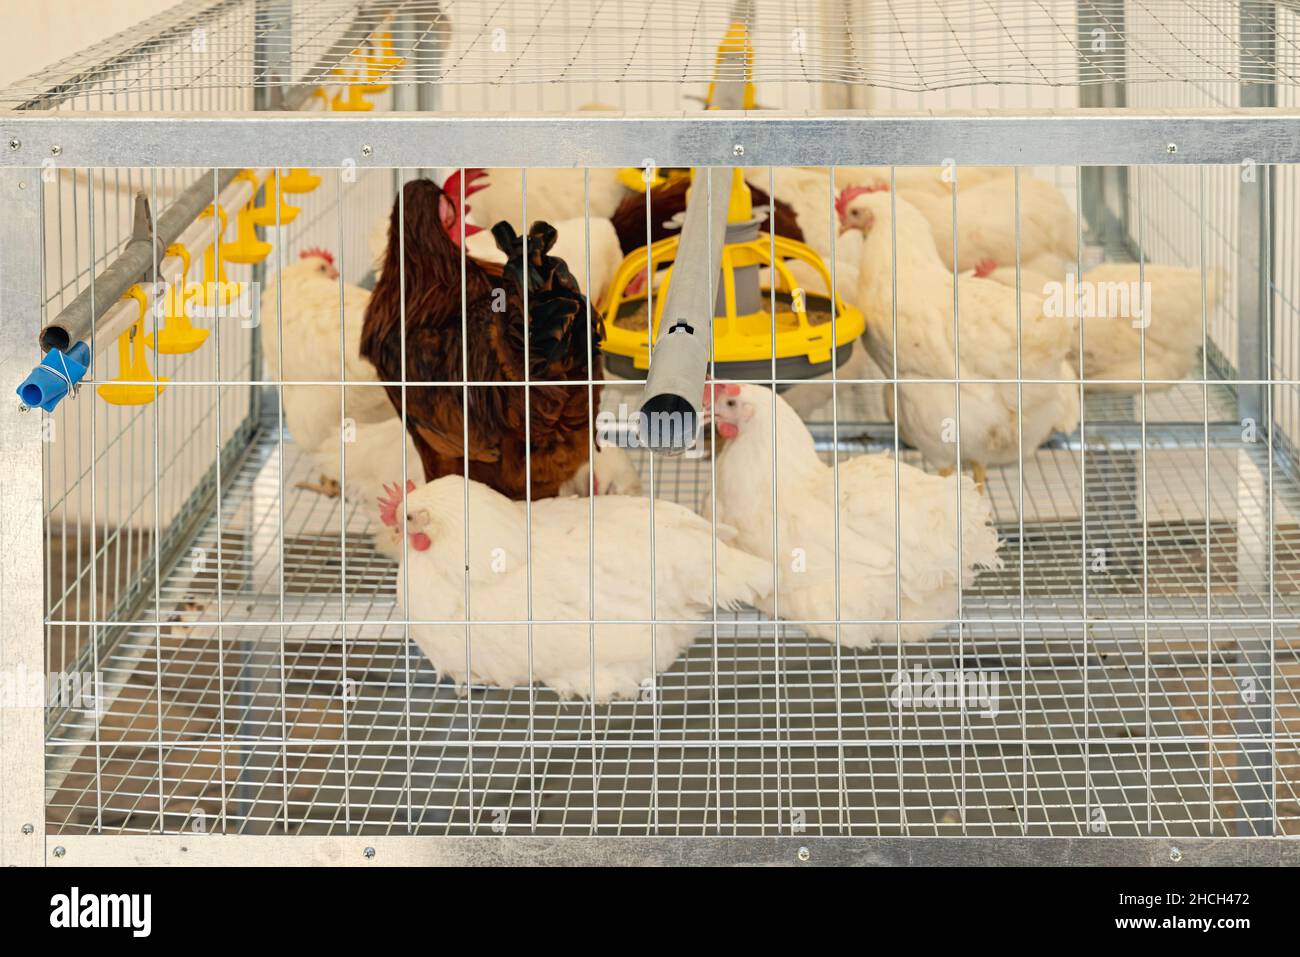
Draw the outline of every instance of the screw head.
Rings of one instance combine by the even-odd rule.
[[[745,152],[745,147],[741,144],[735,144],[733,147],[733,155],[737,157],[743,156]]]
[[[373,859],[376,855],[376,849],[370,846],[366,846],[363,851],[363,856],[367,859]]]
[[[65,848],[62,846],[56,846],[53,850],[53,856],[56,858],[61,858],[65,856],[66,852]]]
[[[34,832],[34,828],[32,824],[27,823],[22,826],[21,830],[24,835],[29,835]]]
[[[62,151],[62,147],[58,145],[51,145],[51,154],[55,156],[61,155]]]
[[[369,156],[373,153],[372,147],[368,144],[364,144],[361,149],[362,156]]]
[[[1178,150],[1177,144],[1173,143],[1169,143],[1166,147],[1167,153],[1172,154],[1176,154]]]
[[[1170,848],[1169,855],[1171,862],[1176,863],[1180,862],[1183,858],[1181,850],[1175,846]]]
[[[18,151],[21,147],[21,141],[16,138],[11,138],[8,142],[8,146],[11,151]]]
[[[811,856],[809,848],[804,845],[797,850],[797,859],[801,862],[805,862],[809,861]]]

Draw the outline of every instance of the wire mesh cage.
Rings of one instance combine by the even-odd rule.
[[[1285,852],[1300,827],[1300,180],[1300,8],[1286,1],[722,3],[483,3],[455,0],[224,0],[179,6],[0,93],[5,368],[16,385],[43,358],[64,401],[1,412],[12,476],[3,489],[4,669],[15,695],[40,685],[38,698],[4,710],[5,823],[44,823],[0,845],[13,860],[117,861],[128,846],[144,859],[332,859],[390,836],[397,856],[530,854],[528,839],[615,860],[674,855],[672,838],[785,838],[901,860],[952,858],[938,837],[971,836],[991,855],[1031,838],[1082,838],[1117,861],[1212,843],[1222,856]],[[828,475],[833,521],[820,532],[834,569],[812,613],[790,610],[782,587],[806,543],[775,531],[810,504],[785,500],[787,471],[805,449],[778,440],[746,475],[768,503],[728,522],[726,457],[739,445],[715,421],[686,456],[660,456],[632,438],[646,364],[598,365],[599,335],[565,387],[586,396],[584,433],[623,449],[638,527],[603,517],[599,465],[575,481],[580,562],[548,564],[547,494],[533,494],[539,446],[524,432],[522,613],[481,600],[460,568],[472,620],[429,621],[411,609],[454,578],[421,578],[405,517],[376,510],[360,407],[376,405],[398,426],[373,458],[401,464],[385,481],[432,480],[414,418],[433,388],[450,395],[462,457],[477,426],[471,392],[538,394],[541,384],[409,375],[420,265],[411,184],[442,183],[461,231],[441,301],[453,304],[452,353],[483,348],[466,271],[509,259],[473,227],[551,221],[591,319],[636,332],[647,361],[676,275],[639,251],[743,194],[759,237],[728,211],[725,274],[714,311],[710,373],[791,409]],[[918,613],[904,615],[903,537],[924,518],[907,503],[922,475],[946,481],[958,565],[977,548],[962,507],[986,514],[999,555]],[[546,590],[589,580],[591,610],[563,619],[589,650],[591,685],[565,689],[538,676],[557,621],[544,615]],[[683,622],[658,603],[687,557],[655,518],[677,505],[705,522],[706,610]],[[878,546],[890,553],[889,614],[856,614],[854,501],[884,501]],[[1084,286],[1105,276],[1131,284],[1145,311],[1114,334],[1127,354],[1091,368]],[[592,694],[605,633],[618,622],[645,626],[645,678],[617,695]],[[385,283],[397,290],[399,375],[359,374],[357,342]],[[751,526],[770,534],[770,601],[725,599],[726,557]],[[995,348],[964,283],[1000,284],[1012,371],[990,378],[964,357]],[[1067,300],[1062,371],[1029,371],[1030,314],[1054,291]],[[955,398],[953,461],[914,438],[904,408],[924,390]],[[972,459],[969,423],[988,387],[1003,388],[1010,454],[1001,466]],[[928,295],[953,371],[904,369],[913,304]],[[914,270],[899,208],[914,203],[942,221],[924,241],[949,272],[936,294]],[[527,670],[513,682],[487,678],[493,626],[526,634]],[[1012,225],[993,261],[962,262],[972,225],[993,208]],[[730,363],[744,283],[753,283],[761,359]],[[599,581],[649,582],[649,605],[596,612]],[[825,361],[791,365],[772,346],[783,312]],[[421,631],[441,623],[463,637],[463,661],[430,660]],[[889,234],[882,248],[854,230],[849,209],[863,197]],[[775,253],[778,232],[827,268],[818,282]],[[1078,413],[1031,434],[1045,388]],[[1024,255],[1045,230],[1069,248],[1050,269]],[[493,533],[478,531],[466,492],[465,568]],[[785,852],[706,842],[704,860]],[[885,454],[889,479],[862,486],[860,461]],[[743,169],[728,198],[702,170]],[[1091,853],[1039,840],[1043,860]],[[884,639],[859,648],[862,626],[880,626]],[[867,331],[836,336],[855,309]],[[927,640],[896,640],[919,617]],[[88,365],[79,393],[67,362]]]

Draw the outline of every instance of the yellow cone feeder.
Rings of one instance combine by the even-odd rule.
[[[151,403],[166,388],[161,384],[169,380],[162,378],[156,379],[149,369],[146,356],[144,322],[149,299],[138,284],[130,289],[123,298],[136,300],[139,307],[139,317],[118,339],[118,358],[119,374],[116,379],[98,386],[96,391],[105,401],[115,405],[141,405]]]
[[[268,177],[265,184],[264,205],[255,207],[250,203],[250,220],[257,225],[267,227],[282,226],[294,222],[301,209],[285,202],[283,196],[284,191],[280,186],[280,180],[278,172],[272,172]]]
[[[251,184],[252,192],[248,203],[236,213],[236,237],[232,242],[223,243],[221,253],[225,261],[240,264],[255,264],[264,261],[272,250],[271,244],[260,240],[257,235],[255,214],[259,211],[254,205],[254,200],[258,187],[257,177],[251,170],[244,170],[235,177],[235,181],[244,180]],[[268,195],[271,188],[268,182]]]
[[[728,379],[770,379],[774,354],[779,378],[805,378],[820,375],[847,361],[854,341],[865,331],[864,315],[837,297],[832,305],[830,272],[814,250],[802,243],[761,231],[764,215],[756,215],[740,168],[733,170],[726,236],[720,264],[721,274],[713,320],[715,374]],[[656,339],[680,238],[672,236],[628,255],[617,270],[604,305],[606,334],[603,346],[608,370],[624,378],[644,378],[649,367],[650,343]],[[800,262],[822,281],[822,289],[803,289],[790,268]],[[653,297],[654,312],[649,329],[646,324],[647,294],[644,288],[648,262],[657,281]],[[770,279],[766,289],[760,281],[765,270]],[[773,298],[775,302],[775,339],[773,335]]]
[[[186,354],[196,351],[208,338],[210,330],[193,327],[186,313],[187,305],[190,300],[198,296],[198,290],[187,288],[186,281],[192,260],[185,245],[175,244],[166,248],[165,257],[179,257],[183,264],[181,272],[170,285],[164,301],[163,327],[157,331],[156,342],[154,332],[145,336],[145,344],[160,354]]]
[[[308,193],[316,189],[321,183],[321,177],[313,174],[307,168],[290,168],[288,173],[284,175],[279,184],[280,190],[287,194],[299,194]]]
[[[206,308],[228,305],[237,300],[241,291],[240,283],[229,281],[224,268],[224,256],[218,259],[216,249],[216,243],[211,243],[204,252],[204,276],[201,289],[195,301],[200,305]],[[219,222],[219,236],[224,236],[227,226],[228,218],[224,207],[215,207]],[[210,218],[214,215],[214,207],[210,205],[200,214],[199,219]]]

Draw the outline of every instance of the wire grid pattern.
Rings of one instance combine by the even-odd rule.
[[[715,52],[734,16],[747,19],[754,50],[752,62],[724,69],[765,84],[837,84],[917,92],[976,86],[1078,86],[1122,80],[1126,83],[1272,82],[1267,65],[1242,54],[1254,39],[1275,37],[1269,2],[1162,0],[1118,4],[1109,0],[1027,0],[1011,3],[982,0],[887,0],[872,4],[663,0],[651,8],[592,0],[484,3],[479,0],[287,0],[265,4],[262,20],[255,19],[255,3],[226,0],[197,10],[186,4],[22,81],[4,94],[0,103],[14,108],[45,104],[48,91],[74,102],[89,90],[127,94],[138,99],[132,110],[156,94],[278,86],[287,78],[310,85],[348,81],[331,73],[334,66],[353,71],[352,51],[386,30],[406,62],[384,79],[403,84],[494,87],[558,84],[706,84],[716,76]],[[257,48],[266,49],[270,65],[251,77],[249,68]],[[1278,81],[1295,84],[1295,74],[1279,70]]]
[[[1238,645],[1268,627],[1240,557],[1243,540],[1268,536],[1259,500],[1259,457],[1241,449],[1214,449],[1208,491],[1186,466],[1204,451],[1171,439],[1151,442],[1145,510],[1136,503],[1134,450],[1090,439],[1081,489],[1078,450],[1045,448],[1016,469],[994,471],[990,490],[1009,568],[980,578],[965,597],[965,620],[924,645],[843,653],[837,669],[833,646],[748,612],[724,614],[656,684],[655,699],[592,705],[561,701],[547,690],[458,689],[440,681],[418,650],[406,644],[395,603],[393,565],[370,550],[370,530],[358,507],[293,487],[313,471],[288,438],[267,428],[192,546],[204,563],[183,563],[159,588],[166,622],[119,627],[102,660],[98,733],[93,715],[71,709],[49,740],[50,819],[59,832],[682,834],[1229,834],[1259,815],[1238,772],[1243,740],[1277,753],[1277,818],[1285,833],[1300,830],[1295,759],[1300,721],[1300,534],[1300,497],[1292,484],[1276,490],[1277,663],[1273,691],[1277,720],[1272,742],[1254,739],[1243,709]],[[989,713],[897,708],[890,698],[898,673],[925,675],[965,668],[996,681],[997,707]],[[709,460],[676,459],[655,468],[656,495],[699,509],[709,486]],[[842,456],[878,446],[861,416],[874,400],[864,389],[841,385]],[[1151,412],[1199,418],[1199,387],[1179,387]],[[1115,553],[1103,572],[1092,571],[1080,544],[1081,516],[1089,539]],[[1121,400],[1093,400],[1087,417],[1101,426],[1126,412]],[[1149,547],[1151,614],[1143,616],[1140,537]],[[1189,505],[1209,496],[1209,516]],[[1024,528],[1024,566],[1015,561]],[[1023,479],[1025,515],[1016,513]]]

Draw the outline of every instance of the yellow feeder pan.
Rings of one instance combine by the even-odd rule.
[[[224,256],[219,261],[216,254],[216,243],[211,243],[204,251],[204,277],[201,289],[194,301],[206,308],[228,305],[238,299],[242,288],[239,283],[229,281],[224,268]],[[227,227],[228,217],[224,207],[215,207],[220,225],[218,236],[224,236]],[[214,206],[210,205],[197,218],[212,218]]]
[[[283,192],[279,186],[279,173],[273,172],[268,176],[265,186],[264,205],[257,207],[251,207],[249,211],[251,221],[257,225],[273,227],[278,225],[282,226],[294,222],[301,209],[288,204],[283,198]]]
[[[160,354],[185,354],[195,352],[209,337],[209,330],[195,327],[190,323],[186,310],[189,300],[198,296],[198,290],[186,289],[186,280],[190,267],[190,255],[185,245],[175,244],[166,248],[165,257],[178,256],[183,262],[182,271],[175,281],[171,284],[165,300],[164,325],[157,333],[156,342],[153,332],[145,336],[145,344]]]
[[[752,82],[752,66],[755,61],[754,49],[749,39],[748,30],[744,23],[734,21],[729,28],[719,46],[715,58],[715,75],[724,82],[732,82],[742,79],[738,76],[717,76],[727,62],[739,58],[743,60],[745,85],[743,99],[743,109],[750,110],[758,108],[756,88]],[[706,95],[706,109],[714,109],[716,80],[709,84]]]
[[[148,367],[145,349],[144,321],[148,300],[140,285],[135,285],[123,297],[137,300],[139,307],[139,318],[118,338],[118,354],[119,376],[110,382],[99,385],[97,391],[101,398],[113,405],[141,405],[151,403],[165,388],[161,383],[168,381],[166,377],[155,379]]]
[[[399,68],[406,63],[406,58],[396,55],[391,32],[386,30],[379,32],[376,36],[379,49],[379,58],[384,65],[391,70]]]
[[[355,76],[337,67],[330,72],[342,78],[346,96],[342,89],[330,100],[330,108],[334,111],[357,112],[371,111],[375,105],[365,98],[365,85],[355,82]]]
[[[314,175],[307,168],[290,168],[288,174],[283,176],[279,185],[281,192],[288,194],[301,194],[311,192],[319,186],[322,180],[320,176]]]
[[[778,378],[809,378],[826,373],[848,360],[854,342],[866,329],[863,314],[836,296],[832,305],[830,272],[820,258],[808,245],[761,231],[762,217],[755,217],[741,170],[733,170],[727,233],[720,264],[721,276],[713,321],[715,372],[720,378],[760,380],[771,377],[774,355]],[[625,378],[644,378],[649,367],[650,343],[656,339],[680,237],[672,236],[629,254],[617,270],[603,309],[606,336],[602,345],[609,371]],[[822,281],[825,291],[802,289],[792,273],[790,261],[804,262]],[[654,294],[654,312],[649,330],[645,324],[647,263],[653,276],[664,270]],[[770,269],[776,288],[760,288],[760,276],[763,269]],[[810,321],[810,313],[827,317],[822,323]],[[772,299],[776,300],[774,338]]]

